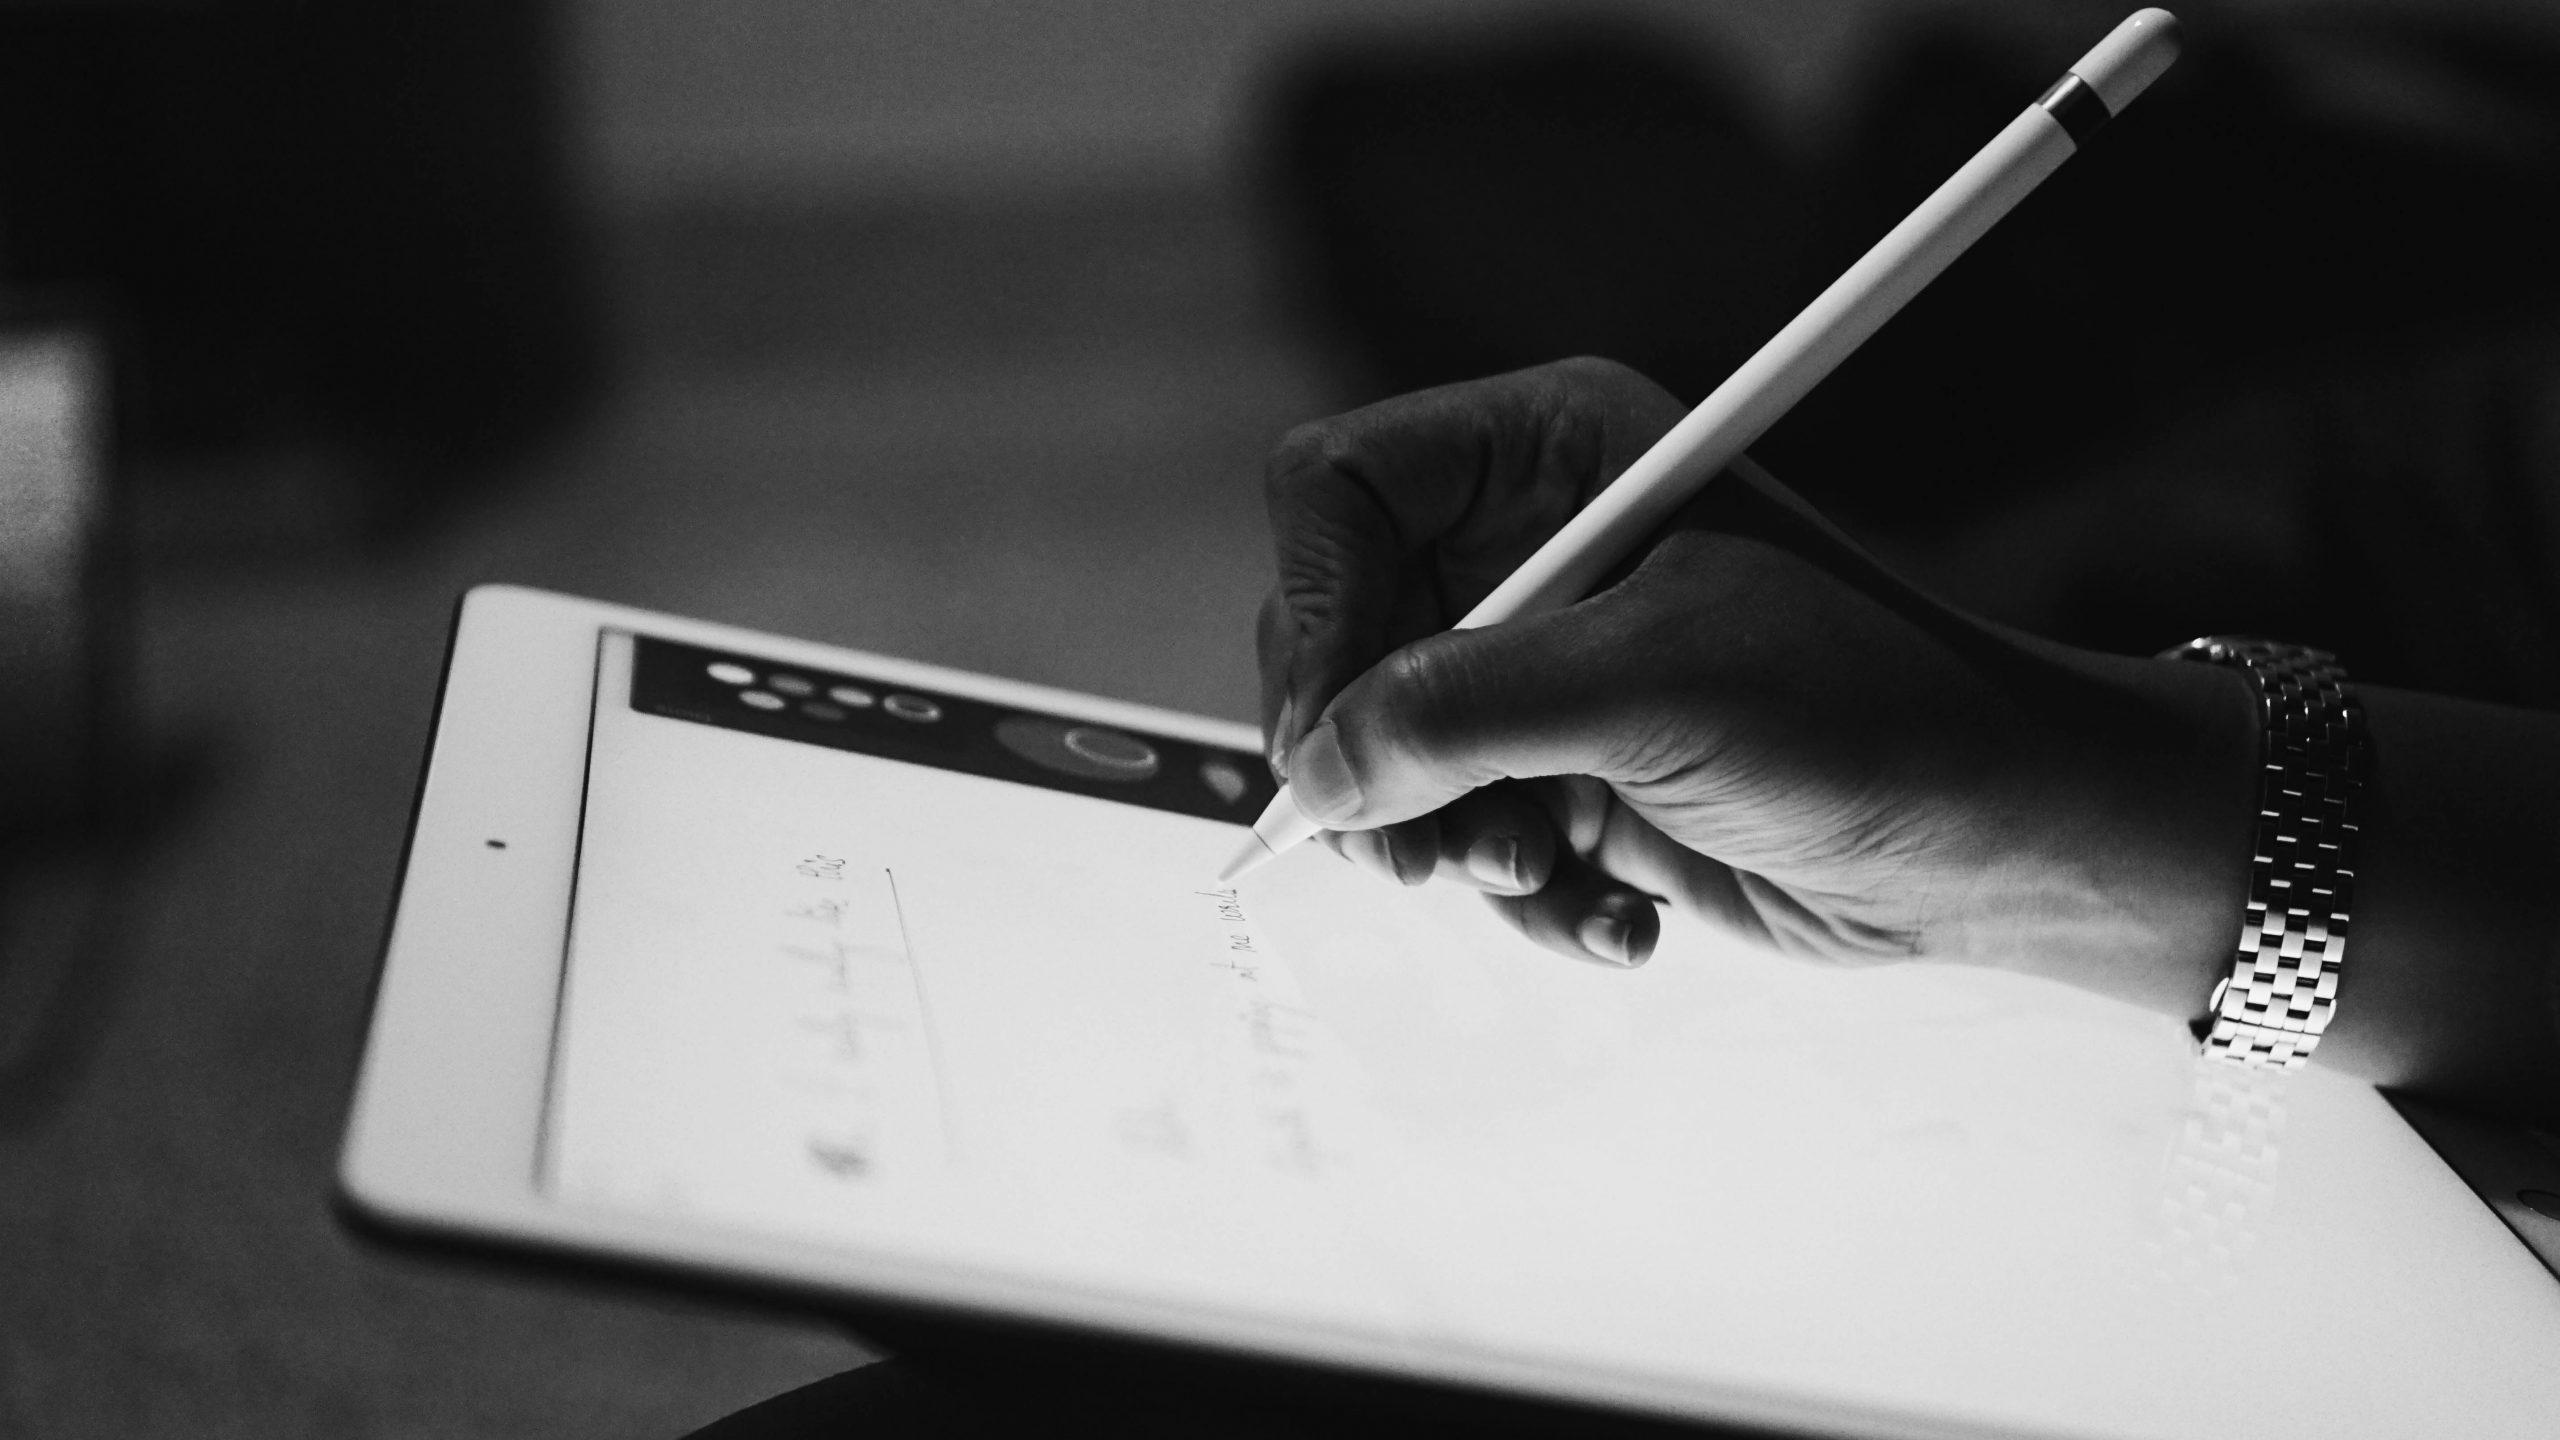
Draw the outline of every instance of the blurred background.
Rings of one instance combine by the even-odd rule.
[[[1635,363],[1693,401],[2122,15],[2121,3],[1880,0],[1563,3],[863,0],[376,0],[13,0],[0,7],[0,1436],[670,1435],[864,1356],[822,1321],[382,1255],[346,1238],[328,1214],[329,1172],[455,595],[507,579],[1242,719],[1253,716],[1250,617],[1266,575],[1258,461],[1289,424],[1400,390],[1595,351]],[[2560,683],[2560,13],[2545,4],[2225,2],[2178,7],[2192,34],[2183,63],[1755,451],[1924,585],[2000,619],[2087,645],[2147,652],[2201,631],[2257,630],[2334,647],[2360,677],[2542,706]]]

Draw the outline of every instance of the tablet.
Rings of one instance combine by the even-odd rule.
[[[2317,1070],[2266,1084],[2196,1067],[2174,1022],[2044,982],[1948,966],[1831,969],[1772,957],[1675,919],[1643,969],[1583,966],[1529,946],[1456,887],[1396,888],[1306,846],[1231,889],[1211,881],[1271,792],[1253,731],[1236,725],[523,589],[483,588],[461,605],[341,1165],[347,1203],[393,1228],[875,1302],[910,1302],[1228,1353],[1667,1415],[1831,1435],[2304,1436],[2537,1433],[2560,1414],[2560,1287],[2372,1090]]]

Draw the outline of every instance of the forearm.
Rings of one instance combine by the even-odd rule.
[[[2337,1016],[2315,1060],[2382,1085],[2560,1126],[2560,1028],[2555,1028],[2550,986],[2555,959],[2560,959],[2560,716],[2360,686],[2370,743],[2369,779],[2359,798],[2361,853]]]
[[[2336,1017],[2314,1062],[2387,1086],[2560,1127],[2560,1023],[2556,1023],[2551,978],[2560,959],[2560,717],[2361,685],[2370,745],[2367,783],[2357,799],[2360,853]],[[2032,837],[2033,857],[2003,869],[2030,879],[1987,897],[1971,958],[2041,975],[2185,1019],[2201,1016],[2215,981],[2228,974],[2242,922],[2260,779],[2256,712],[2242,677],[2228,669],[2094,655],[2028,641],[2076,700],[2055,708],[2085,714],[2025,800],[2051,817]]]
[[[2013,639],[2052,675],[2047,747],[2026,747],[2035,760],[2018,767],[2023,783],[2007,802],[2022,818],[2010,827],[2026,838],[2011,871],[2041,876],[2041,899],[1982,904],[1985,959],[2184,1019],[2201,1013],[2214,980],[2227,973],[2248,889],[2259,745],[2256,704],[2242,675],[2228,669],[2093,653],[2021,636]]]

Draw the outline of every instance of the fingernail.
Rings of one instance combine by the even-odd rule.
[[[1296,804],[1308,817],[1329,828],[1338,828],[1358,814],[1363,801],[1357,783],[1340,746],[1335,726],[1330,720],[1319,723],[1297,746],[1291,758],[1289,782]]]
[[[1596,958],[1622,967],[1634,964],[1628,948],[1629,927],[1624,921],[1604,914],[1597,914],[1585,918],[1578,927],[1577,937],[1582,946]]]
[[[1391,846],[1382,831],[1344,831],[1340,846],[1342,853],[1359,867],[1400,884],[1405,883],[1394,862]]]
[[[1469,873],[1485,885],[1504,890],[1521,889],[1518,873],[1518,843],[1509,836],[1485,836],[1473,843],[1465,854],[1465,865]]]
[[[1420,886],[1432,879],[1437,867],[1436,850],[1419,849],[1410,845],[1399,847],[1390,838],[1389,855],[1394,862],[1398,880],[1408,887]]]
[[[1294,719],[1294,696],[1286,696],[1274,720],[1268,743],[1268,760],[1275,777],[1286,784],[1288,776],[1288,747]]]

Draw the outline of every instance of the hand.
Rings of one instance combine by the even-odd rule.
[[[1343,855],[1410,885],[1438,875],[1478,886],[1523,933],[1568,955],[1641,964],[1657,938],[1656,897],[1788,953],[1847,963],[1930,957],[2027,967],[2174,1010],[2197,1011],[2241,911],[2254,780],[2255,714],[2240,676],[2206,667],[2093,655],[2011,633],[1939,605],[1895,577],[1788,491],[1728,474],[1711,483],[1614,582],[1569,608],[1471,632],[1446,630],[1684,413],[1675,399],[1623,366],[1583,359],[1399,398],[1292,432],[1267,468],[1280,578],[1260,617],[1263,707],[1274,765]]]

